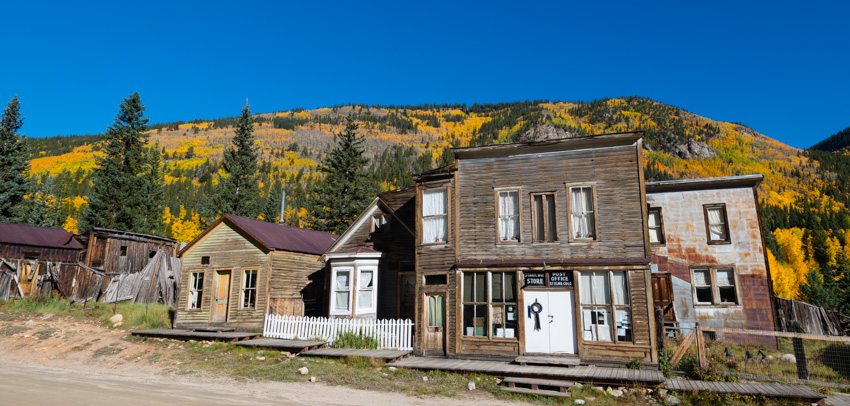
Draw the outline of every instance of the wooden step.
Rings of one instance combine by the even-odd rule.
[[[515,387],[516,384],[522,385],[535,386],[542,386],[564,388],[572,387],[576,384],[571,381],[554,380],[544,379],[525,378],[517,377],[506,377],[503,381],[503,383],[507,384],[511,387]]]
[[[574,366],[580,365],[581,360],[579,357],[571,356],[529,356],[520,356],[515,358],[514,362],[523,365],[529,364],[542,365]]]
[[[571,394],[566,392],[562,392],[550,390],[545,390],[537,389],[537,390],[525,388],[520,388],[502,387],[501,390],[504,391],[514,393],[534,395],[565,398],[571,396]]]

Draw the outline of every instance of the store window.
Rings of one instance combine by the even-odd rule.
[[[516,272],[464,272],[463,277],[463,335],[474,337],[505,338],[516,338],[518,325]]]
[[[617,342],[633,342],[632,332],[631,311],[627,272],[611,271],[581,272],[580,297],[582,314],[583,332],[583,340],[588,341]]]

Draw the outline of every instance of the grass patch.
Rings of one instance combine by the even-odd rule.
[[[70,349],[73,351],[82,351],[86,349],[92,345],[92,342],[88,342],[80,345],[75,346]]]
[[[8,336],[21,333],[26,331],[30,329],[29,328],[24,326],[19,326],[12,325],[8,326],[4,326],[3,328],[0,328],[0,335]]]
[[[333,345],[334,348],[344,348],[367,349],[378,349],[379,341],[375,338],[362,333],[346,332],[335,339]]]
[[[32,334],[35,337],[39,339],[46,339],[52,337],[58,330],[54,328],[45,328],[47,329],[40,330]]]
[[[41,297],[37,298],[26,298],[0,303],[0,310],[8,312],[4,317],[13,318],[28,314],[43,314],[48,313],[58,315],[78,317],[96,321],[109,328],[113,325],[109,320],[114,314],[121,314],[123,318],[122,325],[118,328],[127,329],[153,329],[170,328],[174,310],[173,307],[160,304],[151,304],[123,302],[115,304],[102,304],[98,302],[88,302],[84,310],[82,303],[71,303],[67,300],[48,297]]]
[[[106,346],[98,349],[94,351],[93,356],[94,358],[107,357],[120,353],[123,349],[123,348],[111,346]]]

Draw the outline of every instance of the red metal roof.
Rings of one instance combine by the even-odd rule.
[[[252,236],[267,247],[273,249],[321,255],[333,244],[338,236],[334,234],[311,230],[246,218],[225,213],[224,218]]]
[[[73,249],[80,250],[84,248],[82,244],[75,239],[73,234],[60,228],[44,227],[0,222],[0,243],[64,249]]]

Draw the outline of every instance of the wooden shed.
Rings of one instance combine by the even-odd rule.
[[[61,271],[70,274],[76,272],[77,264],[84,247],[72,234],[60,228],[44,227],[0,222],[0,300],[6,300],[12,297],[48,294],[55,288],[59,288]],[[77,284],[73,280],[65,286],[65,291],[69,291]]]
[[[181,250],[178,254],[182,260],[182,279],[178,296],[174,326],[182,328],[189,327],[224,326],[246,329],[262,328],[265,314],[290,315],[321,315],[324,304],[323,298],[324,274],[320,257],[336,240],[337,235],[272,223],[226,214]]]

